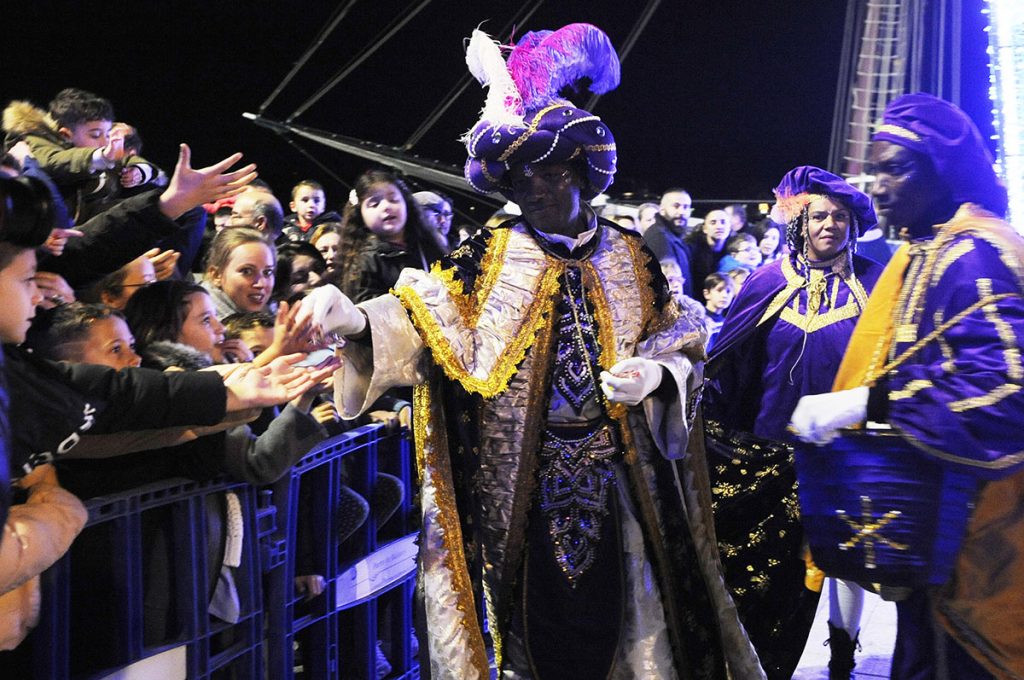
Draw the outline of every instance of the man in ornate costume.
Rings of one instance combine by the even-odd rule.
[[[687,437],[685,410],[694,363],[703,357],[703,330],[698,316],[673,301],[658,266],[638,235],[597,217],[585,202],[610,185],[616,162],[614,139],[600,119],[556,96],[559,89],[586,75],[597,93],[618,85],[618,59],[606,36],[592,25],[574,24],[555,32],[526,33],[504,64],[497,45],[476,31],[466,54],[472,72],[491,88],[483,119],[467,134],[467,178],[478,191],[499,191],[520,204],[524,217],[480,232],[426,272],[405,270],[391,294],[354,306],[335,290],[323,289],[307,299],[315,323],[348,337],[343,368],[336,377],[336,403],[343,415],[354,416],[392,385],[415,385],[414,430],[421,481],[422,526],[420,571],[432,678],[490,678],[480,613],[482,597],[501,678],[691,678],[762,677],[723,585],[714,548],[704,462],[684,456]]]
[[[1024,455],[1020,425],[1024,416],[1024,370],[1020,350],[1024,339],[1024,242],[1004,220],[1007,193],[994,174],[991,158],[975,126],[959,108],[929,95],[912,93],[891,102],[873,139],[871,160],[876,177],[873,193],[878,211],[911,240],[896,253],[879,280],[853,336],[831,393],[802,398],[792,417],[792,426],[806,442],[828,443],[839,429],[869,420],[887,423],[921,455],[977,478],[981,488],[951,579],[941,587],[916,589],[898,603],[899,628],[892,672],[893,678],[1024,678]]]

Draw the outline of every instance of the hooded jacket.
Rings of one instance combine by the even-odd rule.
[[[125,167],[137,167],[143,174],[142,186],[159,183],[163,173],[153,164],[138,156],[129,157],[105,169],[97,169],[94,163],[95,148],[74,146],[60,134],[57,122],[45,111],[27,101],[12,101],[4,111],[2,120],[5,137],[4,148],[8,149],[19,141],[25,141],[42,169],[57,185],[76,225],[110,207],[121,193],[120,174]]]

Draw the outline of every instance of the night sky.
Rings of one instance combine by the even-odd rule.
[[[602,98],[595,109],[617,136],[620,169],[611,193],[630,191],[656,195],[669,186],[685,185],[696,199],[766,198],[781,175],[798,164],[826,165],[846,4],[837,0],[762,1],[665,1],[624,63],[620,88]],[[292,183],[308,176],[324,179],[330,205],[340,204],[348,192],[276,135],[241,118],[244,111],[257,111],[341,3],[317,2],[142,2],[4,2],[4,54],[0,75],[2,100],[28,99],[43,107],[60,88],[74,85],[111,98],[119,119],[137,125],[146,143],[143,155],[170,171],[179,140],[192,144],[195,164],[206,164],[240,149],[284,200]],[[396,147],[402,144],[465,73],[463,39],[482,21],[485,32],[498,32],[524,3],[434,0],[379,51],[294,122]],[[360,53],[401,14],[420,4],[422,0],[359,1],[265,115],[282,120]],[[584,20],[601,26],[620,47],[646,3],[547,1],[515,34]],[[486,93],[475,81],[412,152],[461,167],[465,155],[456,138],[474,123]],[[984,39],[979,22],[965,26],[964,107],[986,128]],[[347,182],[355,178],[368,162],[307,142],[301,143]]]

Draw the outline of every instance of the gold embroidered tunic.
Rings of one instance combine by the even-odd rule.
[[[405,270],[391,294],[361,304],[370,322],[372,344],[348,343],[336,380],[336,403],[344,416],[355,417],[391,386],[415,385],[414,421],[423,517],[421,580],[425,594],[431,669],[435,677],[489,677],[474,585],[480,582],[500,667],[513,587],[521,569],[526,516],[535,489],[538,446],[549,407],[554,338],[552,318],[567,262],[544,251],[524,224],[518,224],[483,233],[428,272]],[[690,630],[710,625],[716,639],[700,641],[705,649],[724,649],[734,677],[760,677],[760,670],[721,582],[716,551],[709,541],[707,491],[698,489],[704,463],[684,456],[687,438],[685,398],[694,381],[693,361],[702,357],[703,328],[698,318],[673,304],[655,305],[655,291],[664,290],[665,283],[639,237],[601,221],[592,253],[577,262],[597,328],[600,367],[605,370],[626,357],[641,356],[658,362],[671,377],[660,396],[631,409],[615,404],[607,409],[622,438],[631,499],[643,529],[657,578],[676,663],[689,659],[679,677],[719,677],[681,642]],[[679,591],[697,581],[716,616],[694,616]],[[695,568],[681,569],[672,535],[685,532]]]

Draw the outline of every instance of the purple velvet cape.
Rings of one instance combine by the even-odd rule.
[[[787,286],[782,259],[756,271],[746,280],[730,308],[708,363],[704,402],[706,416],[730,429],[751,432],[761,437],[787,441],[786,428],[796,404],[802,395],[829,392],[843,355],[859,315],[837,321],[807,334],[801,329],[781,318],[781,311],[758,325],[770,304]],[[881,266],[869,259],[853,255],[853,272],[867,293],[871,291],[882,270]],[[808,288],[795,290],[786,303],[791,307],[796,296],[801,315],[807,311]],[[835,303],[843,306],[853,294],[848,284],[840,279]],[[827,278],[829,295],[833,289],[833,275]],[[819,314],[826,314],[829,308],[823,304]]]

